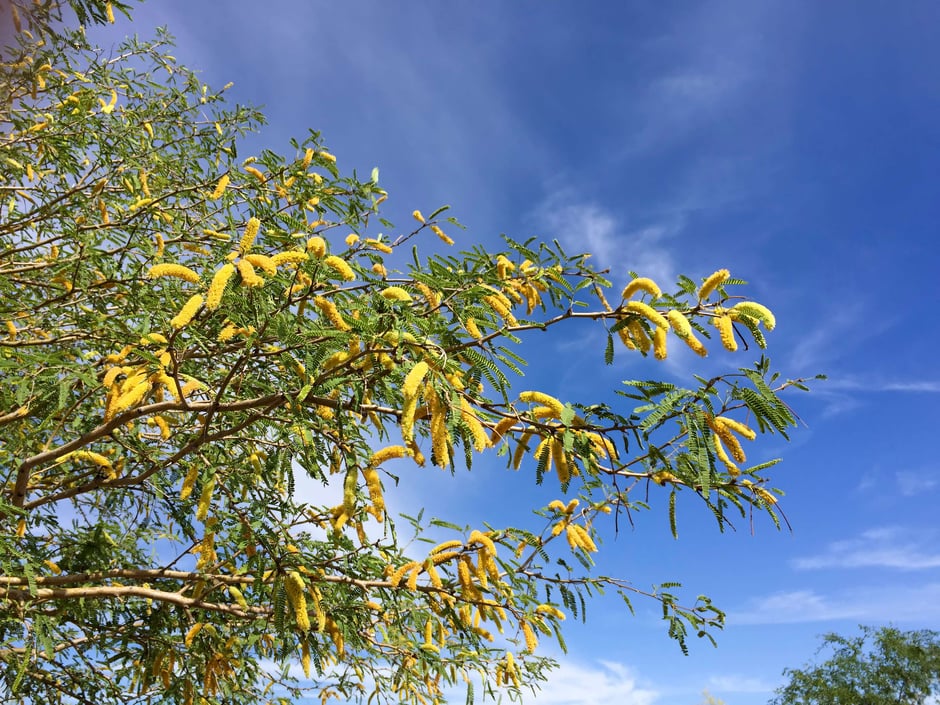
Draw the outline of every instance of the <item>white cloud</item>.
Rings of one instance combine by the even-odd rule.
[[[847,590],[828,597],[811,590],[782,591],[750,600],[742,609],[729,611],[728,625],[757,625],[812,622],[838,620],[850,620],[864,622],[914,621],[920,624],[940,620],[940,583],[934,582],[918,586],[877,586],[869,585]]]
[[[855,568],[874,567],[907,570],[920,570],[940,567],[940,552],[931,549],[936,545],[935,536],[936,532],[895,527],[881,527],[863,532],[858,538],[831,542],[822,554],[794,559],[791,564],[797,569],[805,570],[831,568]]]
[[[623,285],[628,278],[627,272],[632,270],[642,276],[654,279],[664,288],[671,288],[676,279],[677,271],[673,253],[674,247],[669,241],[682,230],[682,218],[672,218],[637,228],[632,228],[620,220],[613,212],[598,204],[580,200],[570,192],[558,191],[546,198],[535,211],[534,220],[544,231],[545,240],[556,238],[572,253],[588,252],[592,254],[591,265],[600,270],[609,269],[611,279],[615,285]]]
[[[525,695],[521,701],[527,705],[608,705],[613,702],[622,705],[649,705],[659,699],[659,692],[651,688],[640,685],[632,670],[620,663],[603,661],[598,665],[577,664],[567,661],[549,674],[549,680],[536,695]]]
[[[849,376],[842,376],[828,379],[825,383],[826,389],[873,392],[901,392],[924,393],[940,393],[940,381],[924,380],[902,381],[882,381],[866,379],[862,380]]]
[[[718,693],[728,692],[735,693],[763,693],[772,691],[777,685],[758,678],[734,674],[730,675],[713,676],[709,678],[707,689]]]

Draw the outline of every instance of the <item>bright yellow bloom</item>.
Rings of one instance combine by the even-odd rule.
[[[305,632],[310,631],[310,624],[305,595],[305,584],[302,576],[297,571],[292,571],[287,576],[284,584],[289,602],[295,614],[296,624],[300,631]]]
[[[373,454],[370,459],[369,465],[373,467],[377,467],[386,461],[392,459],[407,457],[411,455],[411,451],[403,446],[399,445],[394,445],[382,449]]]
[[[522,402],[538,404],[547,407],[552,410],[556,418],[560,418],[562,414],[564,406],[561,401],[547,394],[536,391],[524,391],[519,394],[519,398]]]
[[[206,307],[209,311],[213,311],[219,308],[223,295],[228,283],[235,271],[235,266],[231,263],[225,263],[216,273],[213,278],[208,291],[206,299]]]
[[[198,283],[200,278],[196,272],[189,268],[183,265],[172,263],[161,263],[151,267],[148,273],[149,278],[154,279],[162,277],[172,277],[179,278],[191,283]]]
[[[269,275],[275,275],[277,272],[277,265],[272,257],[260,254],[249,254],[244,256],[244,259],[251,263],[253,267],[260,269]]]
[[[188,498],[192,492],[199,473],[199,467],[196,463],[190,466],[190,467],[182,483],[180,494],[180,500],[184,500]]]
[[[442,231],[442,229],[436,225],[431,225],[431,230],[438,236],[441,241],[448,245],[453,245],[454,241]]]
[[[345,239],[345,243],[347,247],[351,247],[358,242],[359,236],[354,233],[350,233]]]
[[[466,329],[471,336],[478,340],[482,338],[482,334],[477,325],[476,321],[472,317],[468,317],[465,322],[464,325]]]
[[[327,257],[323,260],[324,264],[334,270],[346,281],[351,281],[355,279],[355,275],[352,269],[348,263],[340,257],[333,255]]]
[[[215,188],[211,194],[209,199],[216,200],[222,197],[230,181],[229,175],[225,174],[219,180]]]
[[[207,518],[216,480],[215,476],[212,476],[204,485],[197,504],[197,511],[195,516],[198,521],[203,521]]]
[[[293,263],[298,263],[307,261],[309,257],[306,253],[295,250],[290,250],[288,251],[280,252],[273,255],[270,259],[275,266],[281,266],[282,264]]]
[[[681,338],[689,347],[694,352],[701,357],[707,357],[707,350],[698,338],[691,333],[689,335]]]
[[[242,285],[253,288],[263,286],[265,282],[263,278],[257,275],[251,263],[246,259],[241,259],[235,264],[242,278]]]
[[[107,2],[105,7],[106,11],[106,17],[109,23],[113,24],[115,22],[115,18],[113,10],[112,3],[111,2]]]
[[[402,388],[402,393],[405,398],[416,398],[419,387],[429,370],[429,366],[427,362],[423,360],[417,363],[405,377]]]
[[[470,430],[475,450],[481,452],[490,446],[490,440],[483,427],[466,398],[461,395],[461,418]]]
[[[323,297],[314,297],[314,304],[337,330],[344,331],[348,331],[352,329],[344,320],[333,302]]]
[[[639,314],[643,316],[659,327],[665,329],[670,328],[669,323],[666,318],[655,309],[645,303],[637,301],[631,301],[627,303],[626,310],[631,313]]]
[[[255,217],[251,217],[246,224],[245,230],[239,245],[239,251],[243,254],[247,253],[252,247],[260,228],[260,220]]]
[[[628,299],[636,292],[642,290],[649,294],[655,298],[661,297],[661,289],[652,279],[641,277],[632,280],[625,288],[622,293],[622,299]]]
[[[693,334],[693,332],[690,324],[686,317],[676,310],[671,310],[666,313],[666,317],[676,335],[681,338],[685,338]]]
[[[382,297],[388,300],[396,301],[406,303],[411,303],[413,300],[409,293],[403,288],[395,286],[391,286],[386,288],[379,292]]]
[[[322,258],[326,252],[326,242],[321,236],[315,236],[307,240],[306,249],[318,258]]]
[[[703,300],[707,299],[715,289],[726,281],[730,276],[729,270],[725,269],[720,269],[708,277],[702,285],[698,293],[698,299]]]
[[[420,210],[414,210],[412,214],[413,218],[423,225],[426,221],[423,215]]]
[[[727,315],[722,314],[713,319],[714,325],[718,328],[720,338],[723,345],[728,351],[735,352],[737,349],[737,343],[734,334],[733,324],[731,318]]]
[[[664,360],[667,356],[667,343],[666,339],[667,333],[666,329],[658,327],[654,329],[653,342],[653,346],[655,358],[658,360]]]
[[[390,246],[376,239],[366,239],[363,243],[372,249],[382,252],[386,254],[392,254],[393,250]]]
[[[766,307],[760,304],[753,302],[741,302],[732,307],[729,313],[739,312],[763,322],[767,331],[772,331],[775,327],[775,317],[771,311]]]
[[[250,166],[245,166],[244,169],[245,171],[255,177],[259,182],[264,183],[265,179],[264,175],[261,171],[254,167]]]
[[[755,440],[756,436],[756,432],[752,429],[744,424],[737,421],[737,420],[722,416],[716,416],[713,420],[715,424],[719,424],[736,432],[749,440]]]
[[[115,401],[112,413],[116,414],[131,407],[136,405],[143,400],[150,389],[150,382],[145,379],[120,395]]]
[[[69,453],[63,456],[62,460],[88,461],[100,467],[107,468],[112,468],[112,463],[108,458],[98,453],[85,450],[77,450]]]
[[[534,631],[527,621],[523,620],[520,623],[520,627],[523,633],[527,651],[534,653],[538,645],[538,641]]]
[[[174,329],[179,329],[189,324],[204,302],[202,295],[196,294],[191,297],[176,316],[169,322]]]

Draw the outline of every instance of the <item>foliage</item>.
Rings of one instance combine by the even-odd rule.
[[[731,515],[765,511],[777,522],[777,495],[763,473],[773,462],[747,468],[741,440],[788,430],[796,418],[777,394],[794,382],[779,380],[766,361],[685,388],[659,381],[627,381],[615,404],[560,400],[539,391],[514,391],[509,380],[524,363],[517,347],[526,331],[557,329],[581,320],[607,329],[606,362],[612,362],[616,337],[630,354],[665,358],[668,338],[703,355],[711,331],[731,351],[748,336],[761,347],[774,322],[769,310],[734,293],[742,283],[722,269],[699,285],[687,278],[666,294],[649,279],[636,278],[613,304],[605,277],[555,243],[507,241],[502,253],[481,248],[420,259],[417,242],[449,243],[459,224],[439,208],[404,231],[381,219],[379,179],[344,175],[317,132],[291,144],[290,153],[239,157],[239,138],[263,122],[254,109],[232,105],[172,58],[167,34],[102,52],[55,21],[55,3],[19,3],[21,32],[2,60],[0,203],[0,483],[0,687],[22,702],[255,702],[315,692],[323,699],[436,703],[454,686],[512,695],[542,679],[552,662],[537,653],[539,639],[561,639],[565,614],[584,617],[586,599],[606,589],[659,601],[669,634],[685,648],[688,633],[710,637],[724,616],[705,596],[684,606],[669,583],[646,591],[591,571],[601,525],[645,506],[633,496],[653,486],[668,492],[673,526],[678,496],[699,498],[724,528]],[[537,509],[537,527],[464,527],[419,517],[400,521],[385,505],[384,489],[398,473],[468,468],[481,454],[503,457],[507,465],[557,485],[559,499]],[[343,491],[338,505],[295,494],[298,473]],[[88,0],[75,4],[88,22],[108,19],[118,5]]]
[[[771,702],[775,705],[799,704],[854,705],[922,705],[932,695],[940,694],[940,632],[925,630],[904,632],[892,627],[877,628],[862,626],[858,637],[846,637],[831,633],[824,636],[819,651],[831,648],[832,656],[820,665],[809,664],[802,669],[786,669],[784,673],[791,681],[776,691],[777,695]]]

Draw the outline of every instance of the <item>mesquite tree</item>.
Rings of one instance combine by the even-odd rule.
[[[672,521],[679,496],[701,501],[723,525],[732,515],[760,511],[778,520],[777,497],[764,472],[772,463],[747,465],[744,446],[762,433],[784,433],[796,418],[777,393],[796,382],[776,379],[766,360],[686,387],[659,381],[628,381],[615,400],[563,399],[512,384],[525,352],[523,333],[587,321],[606,332],[606,348],[595,351],[598,366],[618,353],[664,359],[670,346],[687,346],[704,357],[709,347],[763,346],[775,320],[767,308],[740,295],[742,283],[723,269],[697,282],[683,276],[671,291],[643,276],[617,290],[580,255],[568,255],[555,243],[507,241],[500,252],[457,243],[459,226],[442,207],[398,229],[378,216],[386,195],[377,180],[345,175],[317,132],[291,144],[288,154],[237,155],[240,137],[261,123],[257,111],[231,105],[172,58],[167,35],[102,52],[53,17],[55,2],[13,3],[17,44],[3,51],[0,105],[0,582],[0,689],[22,702],[258,702],[308,693],[345,700],[436,703],[454,686],[515,693],[543,679],[550,661],[539,653],[540,639],[558,639],[565,614],[583,615],[585,598],[604,588],[660,601],[670,634],[681,643],[722,626],[723,614],[704,597],[684,605],[666,584],[646,591],[591,571],[599,531],[633,508],[637,487],[667,492]],[[427,534],[428,521],[400,519],[383,495],[391,462],[399,474],[468,468],[483,453],[557,487],[557,499],[508,527],[432,525],[438,544],[407,544],[401,533]],[[300,474],[341,489],[341,500],[323,504],[293,492]],[[73,3],[83,21],[105,21],[126,7],[90,0]],[[427,237],[453,254],[419,257]]]

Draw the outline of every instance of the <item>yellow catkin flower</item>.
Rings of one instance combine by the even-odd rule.
[[[721,462],[725,465],[731,477],[737,477],[740,473],[740,469],[731,460],[728,456],[725,450],[719,435],[716,434],[712,436],[717,456]]]
[[[559,481],[562,487],[566,486],[570,480],[571,474],[571,467],[565,454],[563,445],[560,439],[555,438],[551,440],[550,448],[551,458],[554,462]]]
[[[7,320],[5,323],[8,334],[11,338],[15,338],[18,334],[19,330],[13,321]]]
[[[429,404],[431,413],[430,430],[435,464],[445,469],[450,463],[449,447],[450,441],[450,434],[446,424],[446,410],[436,393],[431,390],[429,397]]]
[[[244,256],[244,259],[252,264],[252,266],[262,270],[267,274],[274,276],[277,272],[277,265],[272,257],[260,254],[249,254]]]
[[[387,277],[387,269],[382,264],[378,263],[374,263],[371,267],[371,271],[378,276],[383,278]]]
[[[500,420],[495,427],[494,427],[490,437],[490,444],[492,445],[498,442],[508,430],[516,424],[517,419],[513,417],[508,417]]]
[[[197,504],[196,520],[203,521],[207,518],[216,480],[214,475],[204,485]]]
[[[339,311],[333,302],[323,297],[314,297],[314,304],[337,330],[344,331],[349,331],[351,328],[342,317]]]
[[[713,420],[715,424],[718,424],[727,428],[750,440],[756,440],[756,433],[753,429],[734,419],[722,416],[716,416]]]
[[[681,338],[688,346],[691,350],[701,357],[707,357],[707,350],[701,342],[695,335],[690,333],[689,335]]]
[[[373,249],[386,254],[393,254],[393,248],[377,239],[365,239],[364,244]]]
[[[199,474],[199,466],[193,463],[190,467],[182,483],[180,494],[180,500],[185,500],[190,496],[194,487]]]
[[[250,166],[244,166],[244,171],[249,174],[256,178],[259,182],[264,183],[266,179],[264,175],[261,171],[254,167]]]
[[[105,7],[106,13],[106,17],[109,23],[114,24],[115,20],[112,4],[111,2],[107,2]]]
[[[302,632],[306,632],[310,630],[310,624],[305,595],[305,584],[302,576],[297,571],[292,571],[286,578],[284,583],[289,603],[294,611],[297,628]]]
[[[523,402],[539,404],[552,410],[556,418],[560,418],[562,414],[564,406],[561,401],[547,394],[536,391],[524,391],[519,394],[519,399]]]
[[[495,544],[489,536],[478,530],[472,530],[468,540],[468,544],[478,544],[482,546],[490,556],[496,556],[497,552]]]
[[[310,678],[311,655],[308,642],[303,640],[301,647],[301,663],[304,674],[306,678]]]
[[[369,464],[372,467],[377,467],[388,460],[411,456],[411,451],[406,447],[399,445],[393,445],[382,449],[373,454],[370,459]]]
[[[122,393],[115,401],[112,414],[116,414],[138,404],[142,401],[150,389],[150,382],[145,380],[138,383],[127,391]]]
[[[421,564],[416,561],[410,561],[392,572],[389,576],[388,580],[392,587],[398,587],[405,574],[415,568],[420,568]]]
[[[429,552],[430,555],[439,554],[450,549],[464,546],[463,541],[457,539],[453,539],[441,543],[433,547]]]
[[[772,331],[775,327],[776,322],[775,317],[771,311],[766,307],[760,304],[753,302],[741,302],[732,307],[731,312],[739,312],[763,322],[765,327],[768,331]]]
[[[622,293],[622,299],[629,299],[635,293],[641,290],[649,294],[654,298],[659,298],[661,295],[661,289],[652,279],[641,277],[632,280],[625,288]]]
[[[265,281],[263,278],[257,275],[251,263],[246,259],[241,259],[235,264],[242,279],[242,285],[252,288],[264,286]]]
[[[179,278],[191,283],[198,283],[200,279],[199,275],[191,269],[183,265],[172,263],[161,263],[151,267],[148,273],[149,278],[154,279],[165,277],[172,277]]]
[[[421,360],[411,369],[404,379],[402,387],[402,393],[405,398],[417,398],[419,387],[430,369],[427,361]]]
[[[104,468],[112,468],[112,463],[107,457],[95,452],[83,450],[79,450],[67,454],[63,456],[63,460],[68,459],[78,461],[87,461]]]
[[[216,200],[222,197],[225,192],[227,187],[230,182],[230,177],[226,174],[219,179],[215,188],[209,197],[213,200]]]
[[[715,290],[719,286],[725,282],[730,276],[729,270],[725,269],[720,269],[708,277],[704,282],[698,292],[698,300],[706,300]]]
[[[294,250],[280,252],[271,256],[270,259],[274,266],[280,266],[284,264],[291,264],[304,262],[309,260],[307,253]]]
[[[436,225],[431,225],[431,229],[438,237],[443,242],[448,245],[453,245],[454,243],[453,239],[446,235],[440,227]]]
[[[174,329],[179,329],[189,324],[195,315],[199,310],[203,303],[203,295],[197,294],[191,297],[174,318],[169,322]]]
[[[656,327],[654,330],[653,341],[654,356],[658,360],[664,360],[667,356],[667,332],[665,328]]]
[[[351,247],[356,244],[359,240],[359,236],[354,233],[350,233],[344,240],[347,247]]]
[[[665,329],[669,329],[670,325],[666,318],[655,309],[647,304],[637,301],[629,301],[626,306],[626,310],[631,313],[639,314],[651,321],[655,326]]]
[[[509,303],[505,296],[489,295],[483,297],[483,301],[493,309],[508,325],[513,326],[517,325],[517,321],[511,312],[511,308]]]
[[[325,265],[329,267],[339,274],[342,279],[346,281],[351,281],[355,279],[355,274],[350,266],[346,261],[339,257],[334,255],[325,257],[323,261]]]
[[[239,251],[243,254],[247,253],[253,245],[260,228],[260,220],[255,217],[251,217],[246,224],[245,230],[239,245]]]
[[[326,254],[326,241],[321,236],[314,236],[307,240],[306,245],[306,249],[316,257],[321,258]]]
[[[409,293],[403,288],[395,286],[391,286],[386,288],[379,292],[380,296],[388,300],[406,303],[411,303],[413,300]]]
[[[171,437],[171,430],[169,424],[161,415],[155,415],[152,420],[155,425],[160,429],[162,439],[167,440]]]
[[[681,338],[685,338],[693,334],[692,328],[687,318],[678,311],[673,309],[667,312],[665,316],[676,335]]]
[[[520,625],[525,641],[527,651],[534,653],[538,645],[538,641],[534,631],[527,621],[521,619]]]
[[[464,321],[464,326],[468,333],[475,339],[480,340],[483,336],[474,318],[470,317]]]
[[[718,329],[721,341],[726,350],[734,353],[737,349],[737,343],[734,334],[733,322],[729,316],[722,314],[713,319],[715,325]]]
[[[184,643],[185,647],[189,648],[192,644],[195,638],[205,625],[200,622],[196,622],[187,632],[184,638]]]
[[[384,521],[385,503],[380,478],[378,473],[374,467],[367,466],[362,469],[362,473],[365,480],[372,504],[372,512],[378,522]]]
[[[157,233],[154,238],[156,250],[155,253],[155,258],[158,259],[162,258],[164,253],[165,247],[165,241],[163,235],[159,233]]]
[[[228,283],[235,271],[235,265],[231,263],[225,263],[216,273],[213,278],[208,291],[206,299],[206,307],[209,311],[213,311],[219,308],[223,295]]]
[[[481,452],[490,446],[490,440],[484,428],[466,398],[461,397],[460,401],[461,407],[461,418],[470,430],[473,441],[473,447],[477,452]]]
[[[414,210],[412,214],[413,218],[420,223],[424,224],[426,221],[423,215],[420,210]]]
[[[733,458],[738,462],[745,462],[746,456],[742,447],[738,440],[725,425],[718,423],[711,417],[706,417],[706,421],[711,429],[722,441],[728,448]]]

